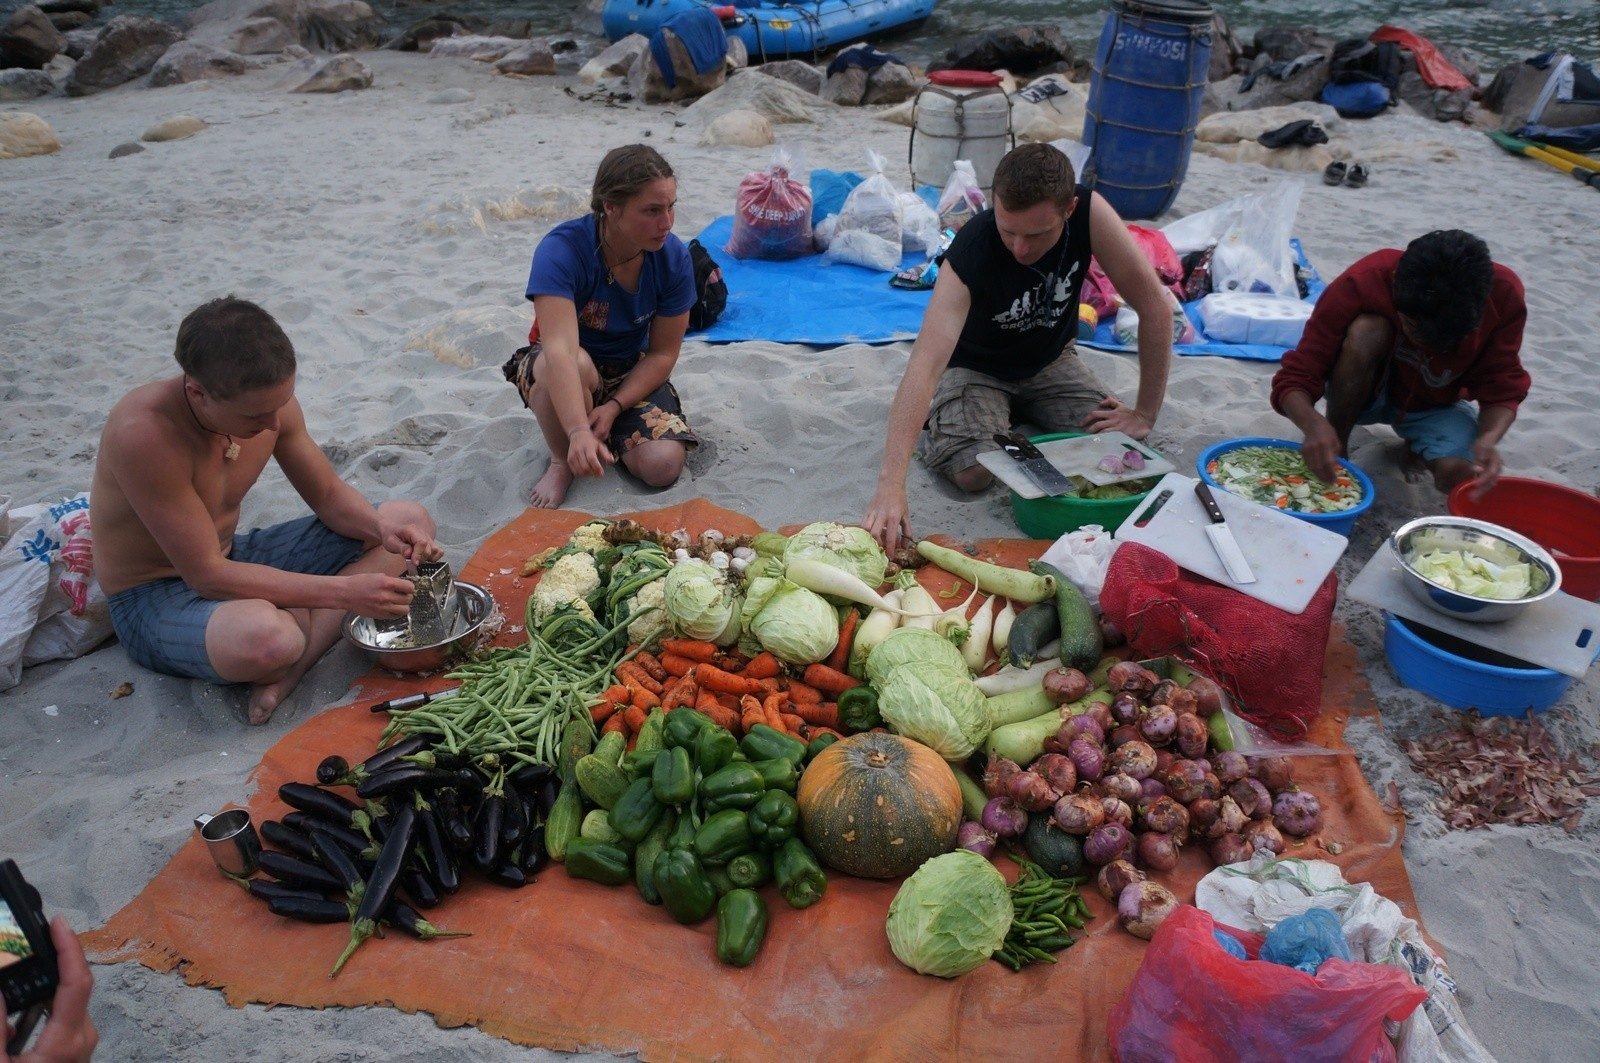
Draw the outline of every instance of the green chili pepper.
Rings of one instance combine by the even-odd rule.
[[[760,844],[770,849],[775,848],[787,841],[793,836],[799,821],[799,809],[795,799],[781,790],[774,789],[764,792],[748,813],[750,832]]]
[[[631,872],[628,853],[617,846],[587,838],[579,837],[571,840],[567,845],[565,853],[565,865],[568,873],[571,877],[586,879],[610,886],[618,885],[628,880]]]
[[[741,741],[740,748],[750,761],[760,761],[781,757],[789,759],[797,765],[802,762],[806,751],[806,744],[793,737],[778,731],[764,724],[755,724]]]
[[[665,805],[680,805],[688,801],[694,796],[696,784],[695,772],[688,750],[681,746],[661,751],[657,756],[652,770],[652,788],[655,799]]]
[[[790,793],[795,791],[799,776],[798,765],[786,758],[777,758],[768,760],[756,761],[751,764],[762,776],[766,790],[779,790]]]
[[[803,909],[820,900],[825,891],[827,882],[825,874],[813,854],[800,839],[792,837],[783,843],[774,853],[774,876],[780,890],[792,908]]]
[[[805,760],[808,765],[816,756],[829,746],[838,741],[838,736],[831,733],[824,732],[810,742],[807,748]]]
[[[768,925],[768,914],[764,901],[753,889],[734,889],[722,897],[717,906],[716,954],[722,962],[739,967],[748,966],[757,956],[764,942]]]
[[[738,753],[738,740],[726,729],[715,725],[711,725],[700,730],[694,746],[696,763],[702,776],[711,776],[730,764]]]
[[[725,809],[710,816],[700,827],[695,836],[694,851],[704,863],[714,865],[725,864],[734,857],[751,849],[754,844],[748,819],[744,811],[740,809]]]
[[[853,731],[865,731],[881,725],[882,721],[878,706],[877,693],[869,686],[862,685],[845,691],[837,699],[840,722]]]
[[[675,920],[686,925],[699,922],[709,915],[717,900],[717,894],[695,854],[688,849],[662,851],[655,859],[653,867],[653,881],[664,907]]]
[[[772,863],[770,855],[761,851],[739,854],[727,863],[725,870],[731,883],[736,887],[755,889],[765,885],[772,877]]]
[[[714,811],[729,808],[748,808],[756,802],[767,788],[765,780],[760,771],[749,762],[735,762],[702,779],[699,785],[699,794]]]
[[[714,726],[706,716],[692,708],[677,708],[666,714],[663,738],[666,746],[676,748],[693,748],[701,730],[709,726]]]
[[[647,775],[634,780],[624,792],[610,811],[611,826],[624,838],[635,843],[642,841],[660,819],[666,807],[654,795],[652,778]]]

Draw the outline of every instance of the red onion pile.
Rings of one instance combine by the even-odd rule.
[[[1283,853],[1287,836],[1304,837],[1321,829],[1323,816],[1316,796],[1295,787],[1288,757],[1253,757],[1213,750],[1207,720],[1221,710],[1222,690],[1210,678],[1196,677],[1185,688],[1131,661],[1112,666],[1105,681],[1113,700],[1067,719],[1045,746],[1046,752],[1026,768],[998,757],[987,764],[982,783],[989,800],[979,825],[971,825],[960,844],[969,848],[993,847],[995,840],[1019,837],[1028,829],[1029,813],[1048,812],[1056,828],[1081,839],[1084,860],[1100,868],[1100,891],[1119,905],[1121,925],[1146,939],[1177,902],[1163,887],[1145,881],[1145,871],[1160,873],[1175,867],[1184,844],[1202,844],[1218,864],[1248,861],[1258,848]]]

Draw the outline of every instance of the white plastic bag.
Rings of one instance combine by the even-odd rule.
[[[83,493],[57,504],[29,506],[9,512],[10,534],[0,555],[0,691],[18,684],[23,667],[45,661],[80,656],[111,636],[111,626],[105,597],[93,580],[93,557],[88,494]]]
[[[1213,292],[1251,292],[1275,294],[1293,298],[1298,298],[1294,257],[1290,242],[1301,192],[1299,181],[1280,181],[1263,193],[1248,198],[1239,217],[1218,240],[1209,266]]]
[[[899,197],[902,209],[902,252],[934,250],[939,244],[941,228],[938,213],[920,196],[911,192],[900,192]]]
[[[1095,609],[1099,610],[1099,597],[1111,557],[1117,545],[1108,531],[1099,525],[1086,525],[1062,536],[1041,556],[1040,560],[1057,568],[1072,581]]]
[[[868,150],[869,175],[848,194],[824,258],[831,262],[847,262],[883,271],[898,269],[902,256],[903,209],[898,194],[884,172],[884,159],[877,152]]]
[[[986,197],[978,184],[973,164],[966,160],[956,160],[951,175],[946,184],[937,205],[937,217],[940,227],[958,231],[965,223],[987,208]]]
[[[1414,922],[1393,902],[1381,896],[1367,883],[1348,884],[1338,866],[1321,860],[1277,859],[1263,849],[1250,862],[1215,868],[1197,883],[1194,903],[1222,924],[1261,935],[1286,918],[1319,906],[1337,914],[1354,960],[1400,967],[1429,997],[1390,1033],[1398,1043],[1398,1059],[1404,1063],[1493,1063],[1493,1058],[1468,1026],[1456,998],[1456,986],[1440,957],[1430,948]]]

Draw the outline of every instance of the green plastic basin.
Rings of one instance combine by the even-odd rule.
[[[1011,490],[1011,502],[1014,519],[1020,530],[1032,539],[1054,540],[1067,533],[1087,525],[1097,525],[1113,533],[1147,496],[1146,492],[1115,499],[1086,499],[1073,496],[1059,496],[1025,499]],[[1088,433],[1068,432],[1031,436],[1031,441],[1037,445],[1053,441],[1081,436]]]

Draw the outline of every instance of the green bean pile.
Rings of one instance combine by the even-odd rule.
[[[580,719],[592,726],[589,710],[610,682],[616,665],[626,658],[624,638],[619,637],[628,621],[606,631],[572,609],[557,610],[540,624],[533,623],[531,602],[526,618],[527,641],[524,645],[497,649],[447,674],[462,683],[458,692],[412,710],[393,710],[380,746],[386,744],[397,733],[432,735],[436,746],[490,764],[516,766],[510,762],[556,764],[562,731],[569,721]]]
[[[1035,962],[1056,962],[1053,954],[1075,943],[1072,931],[1081,929],[1091,916],[1077,888],[1081,880],[1055,878],[1038,865],[1015,856],[1022,872],[1010,889],[1014,910],[1013,920],[1002,947],[991,957],[1016,971]]]

